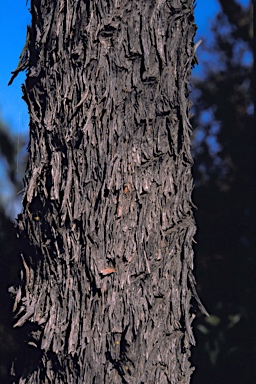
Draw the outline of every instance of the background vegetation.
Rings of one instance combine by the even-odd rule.
[[[200,64],[204,69],[204,76],[193,80],[194,118],[193,125],[195,129],[194,156],[194,177],[195,181],[194,200],[199,209],[195,213],[198,226],[196,253],[196,274],[201,297],[211,315],[208,319],[199,316],[194,325],[197,338],[197,346],[194,351],[194,363],[197,368],[193,378],[193,384],[206,383],[243,383],[247,384],[256,382],[256,371],[253,367],[255,359],[255,232],[255,147],[253,122],[252,71],[253,34],[252,29],[252,5],[246,10],[233,1],[220,1],[223,11],[218,14],[212,25],[214,41],[211,46],[204,45],[202,50],[209,50],[208,60]]]

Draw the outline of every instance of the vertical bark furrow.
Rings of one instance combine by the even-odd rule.
[[[21,234],[25,234],[29,245],[24,251],[24,258],[30,277],[25,283],[28,292],[23,299],[25,317],[21,322],[30,321],[40,325],[41,338],[37,346],[45,352],[40,366],[26,379],[20,379],[20,383],[154,383],[189,383],[192,370],[189,363],[190,347],[194,340],[191,327],[189,273],[193,268],[192,242],[195,231],[191,198],[192,189],[188,87],[193,59],[193,38],[195,31],[193,20],[193,1],[174,0],[170,1],[72,0],[66,1],[32,0],[32,32],[30,44],[31,60],[25,88],[25,96],[30,112],[30,131],[29,162],[26,178],[26,192],[23,200],[24,210],[19,219],[18,224]]]

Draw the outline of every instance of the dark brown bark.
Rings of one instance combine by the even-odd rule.
[[[16,325],[21,326],[28,321],[39,326],[31,345],[43,351],[42,360],[18,383],[160,383],[189,383],[192,370],[190,363],[190,347],[194,342],[191,325],[194,316],[190,313],[193,284],[193,256],[192,243],[195,232],[191,198],[192,185],[191,168],[188,88],[194,56],[193,41],[196,26],[193,22],[193,0],[127,0],[91,1],[69,0],[31,0],[32,22],[29,45],[29,68],[23,95],[30,110],[30,133],[29,160],[23,204],[24,209],[18,220],[18,229],[23,242],[24,285],[20,288],[16,297],[15,307],[21,310]]]

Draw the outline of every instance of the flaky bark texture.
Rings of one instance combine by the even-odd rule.
[[[195,29],[193,21],[193,0],[93,0],[31,0],[32,24],[28,43],[29,59],[24,95],[30,114],[29,162],[25,180],[24,209],[17,222],[23,248],[22,252],[24,283],[17,291],[15,306],[19,312],[16,327],[28,322],[37,325],[31,345],[43,352],[39,362],[19,379],[19,383],[93,383],[166,384],[189,383],[192,370],[189,360],[191,346],[194,342],[191,326],[193,316],[190,312],[193,283],[193,256],[192,243],[195,230],[191,198],[192,185],[191,168],[188,87],[194,57],[193,40]]]

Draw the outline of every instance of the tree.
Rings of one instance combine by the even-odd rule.
[[[203,64],[205,71],[204,78],[192,81],[196,86],[194,105],[195,114],[193,126],[198,128],[195,138],[201,137],[202,141],[196,140],[194,157],[195,161],[194,172],[196,183],[194,198],[200,209],[195,214],[198,228],[196,252],[197,260],[196,276],[200,277],[200,294],[207,303],[211,316],[207,319],[198,316],[196,337],[201,348],[194,348],[194,362],[199,368],[193,377],[193,383],[242,383],[251,384],[256,382],[255,370],[251,369],[255,360],[255,282],[255,162],[252,85],[252,55],[253,45],[252,22],[252,6],[242,7],[235,1],[220,1],[223,10],[217,15],[212,27],[215,42],[210,48],[211,60]]]
[[[30,346],[38,351],[38,355],[19,379],[19,383],[189,383],[193,369],[190,364],[190,346],[195,343],[191,325],[194,315],[191,311],[191,296],[197,298],[193,273],[193,252],[192,245],[195,227],[191,197],[192,185],[190,143],[191,126],[188,119],[190,106],[188,98],[191,68],[195,61],[193,37],[196,29],[193,16],[193,1],[117,1],[67,1],[31,0],[32,23],[18,69],[13,73],[29,68],[23,91],[30,113],[29,159],[25,179],[25,192],[23,198],[23,212],[18,216],[17,229],[22,246],[23,282],[16,290],[14,306],[18,313],[15,327],[31,324]]]

